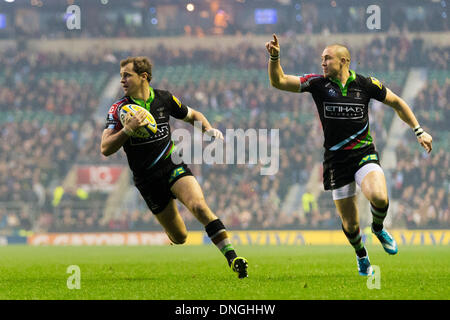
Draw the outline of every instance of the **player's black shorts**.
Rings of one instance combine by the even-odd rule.
[[[185,176],[192,176],[193,174],[186,164],[183,163],[179,164],[174,164],[169,156],[168,158],[157,163],[157,165],[152,169],[150,173],[137,176],[134,176],[134,181],[137,188],[140,192],[147,205],[153,214],[157,214],[164,210],[170,200],[176,198],[173,194],[170,189],[176,181]]]
[[[373,163],[380,164],[378,152],[375,149],[374,144],[362,149],[352,150],[330,151],[326,150],[325,153],[323,165],[323,182],[325,190],[330,190],[337,189],[350,183],[355,181],[355,174],[364,164]]]

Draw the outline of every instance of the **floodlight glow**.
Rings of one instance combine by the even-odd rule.
[[[186,9],[191,12],[194,11],[195,7],[192,3],[188,3],[190,4],[187,4]]]

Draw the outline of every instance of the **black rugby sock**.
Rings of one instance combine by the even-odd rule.
[[[342,229],[348,240],[355,250],[356,253],[359,258],[366,256],[367,254],[364,244],[362,241],[361,232],[359,228],[355,232],[351,233],[348,233],[344,228],[342,224]]]
[[[386,217],[389,206],[389,202],[385,208],[379,208],[375,207],[371,202],[371,211],[373,219],[372,225],[373,231],[377,232],[381,231],[383,228],[383,224],[384,220]]]

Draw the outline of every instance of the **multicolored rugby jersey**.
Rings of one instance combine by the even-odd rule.
[[[105,129],[121,130],[123,127],[119,119],[119,111],[122,106],[128,104],[136,104],[148,110],[154,118],[157,124],[157,132],[153,135],[147,138],[142,138],[130,137],[122,147],[126,153],[129,165],[135,176],[148,174],[158,161],[162,159],[167,159],[174,150],[174,144],[171,138],[171,132],[169,124],[169,115],[178,119],[184,119],[188,113],[188,108],[169,92],[164,90],[154,89],[150,87],[150,98],[146,101],[133,98],[129,96],[125,96],[111,106],[106,119]]]
[[[310,92],[315,102],[323,128],[325,140],[324,147],[327,151],[354,150],[364,148],[372,145],[373,140],[370,134],[368,111],[368,107],[371,97],[379,101],[384,101],[386,94],[386,89],[378,79],[371,77],[365,77],[350,70],[350,75],[344,87],[338,80],[327,78],[322,75],[314,74],[310,74],[300,77],[300,92]]]

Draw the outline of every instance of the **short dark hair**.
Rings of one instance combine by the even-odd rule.
[[[120,67],[124,67],[126,65],[130,63],[133,63],[133,71],[134,71],[138,74],[145,72],[148,74],[147,80],[150,82],[152,78],[152,65],[148,58],[143,56],[138,56],[140,57],[129,57],[120,61]]]

